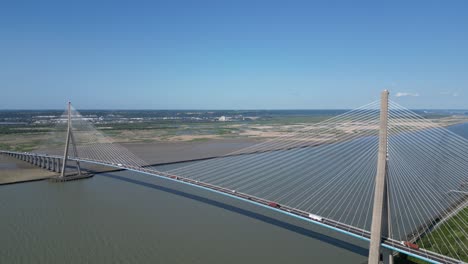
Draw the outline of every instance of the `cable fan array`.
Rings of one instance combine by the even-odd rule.
[[[130,166],[140,167],[148,164],[144,160],[138,157],[130,151],[96,129],[94,125],[90,122],[88,118],[83,117],[77,110],[72,107],[71,112],[72,139],[76,146],[77,156],[70,146],[69,158],[78,158],[113,164],[124,164]],[[63,155],[63,150],[65,146],[65,140],[67,136],[67,112],[65,112],[59,120],[56,126],[51,133],[47,135],[44,141],[36,152],[52,155]]]
[[[198,180],[276,202],[366,230],[370,228],[371,205],[378,148],[379,102],[377,101],[322,122],[308,126],[299,131],[228,154],[223,157],[196,163],[169,171],[169,173]]]
[[[425,119],[421,116],[401,106],[394,102],[390,102],[389,126],[388,161],[388,184],[390,201],[391,229],[390,237],[399,240],[416,241],[421,247],[460,259],[468,253],[467,235],[468,231],[467,221],[468,217],[466,207],[468,195],[467,189],[468,177],[468,140],[435,123]]]
[[[198,180],[276,202],[365,230],[370,231],[374,185],[377,163],[379,116],[379,102],[374,102],[344,114],[310,126],[296,132],[228,154],[223,157],[196,163],[169,171],[170,173]],[[420,243],[422,247],[460,259],[466,255],[467,241],[466,209],[468,178],[468,141],[440,125],[430,121],[390,100],[388,131],[388,166],[387,179],[390,216],[389,237],[395,241],[410,241]],[[430,232],[439,228],[445,232]],[[450,218],[450,225],[443,223]]]

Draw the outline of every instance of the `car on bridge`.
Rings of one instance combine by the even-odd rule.
[[[313,220],[315,220],[321,222],[322,222],[323,218],[317,215],[313,214],[309,214],[309,218]]]
[[[416,250],[419,250],[419,246],[416,244],[406,241],[401,241],[400,243],[403,245]]]
[[[278,203],[274,202],[269,202],[268,205],[275,208],[281,208],[281,207]]]

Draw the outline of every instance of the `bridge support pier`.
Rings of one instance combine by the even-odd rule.
[[[381,252],[383,260],[382,262],[385,264],[394,264],[393,251],[392,251],[388,249],[382,249]]]
[[[61,173],[60,172],[60,159],[56,158],[55,161],[56,165],[55,168],[55,172]]]

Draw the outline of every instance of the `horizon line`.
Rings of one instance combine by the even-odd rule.
[[[269,108],[247,109],[249,108],[243,109],[199,109],[181,108],[161,109],[139,108],[108,108],[104,109],[94,108],[84,108],[76,109],[74,110],[83,111],[145,111],[315,111],[322,110],[337,111],[341,110],[345,111],[355,109],[353,108]],[[46,108],[41,109],[25,108],[0,108],[0,111],[66,111],[66,109]],[[410,110],[434,110],[457,111],[468,111],[468,109],[456,108],[407,108]]]

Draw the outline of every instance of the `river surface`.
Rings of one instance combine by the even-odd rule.
[[[281,263],[365,263],[367,259],[366,243],[275,213],[263,208],[176,183],[131,172],[122,171],[97,175],[89,179],[60,184],[43,181],[0,186],[0,263]],[[468,124],[451,127],[456,132],[468,138]]]

